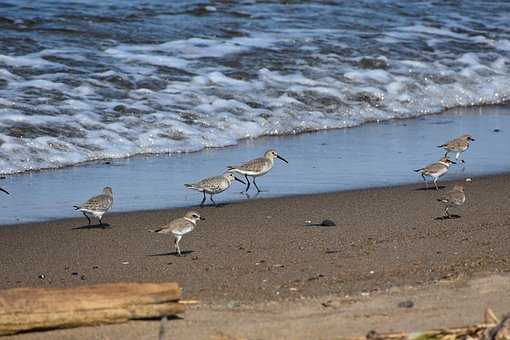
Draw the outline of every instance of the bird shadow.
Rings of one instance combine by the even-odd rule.
[[[312,224],[310,223],[306,223],[302,226],[306,227],[310,227],[315,228],[315,227],[332,228],[337,226],[335,225],[325,225],[321,223],[316,223]]]
[[[414,189],[414,191],[427,191],[436,190],[435,186],[430,186],[432,187],[423,187]],[[445,188],[446,186],[439,185],[438,188],[440,190]]]
[[[110,224],[106,223],[102,223],[104,224],[97,224],[85,225],[77,227],[72,228],[72,230],[90,229],[105,229],[110,227]]]
[[[208,207],[219,208],[224,207],[228,205],[227,203],[220,203],[218,204],[210,204],[198,205],[195,207],[200,208],[204,208]]]
[[[437,217],[433,220],[438,220],[443,221],[441,220],[457,219],[462,217],[460,215],[452,214],[448,216],[445,216]]]
[[[170,256],[174,256],[179,257],[178,253],[175,251],[173,252],[171,252],[154,254],[146,255],[149,257],[155,257]],[[191,250],[187,250],[185,251],[181,251],[182,256],[185,256],[193,253],[195,251]]]

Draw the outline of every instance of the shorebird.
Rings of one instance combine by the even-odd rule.
[[[2,188],[0,188],[0,192],[1,191],[9,195],[10,195],[9,192]]]
[[[91,198],[81,205],[79,206],[74,206],[75,210],[81,211],[87,219],[90,226],[91,220],[88,214],[89,214],[99,219],[99,225],[102,226],[102,217],[107,211],[111,209],[113,202],[113,193],[111,187],[105,187],[100,195],[95,196]]]
[[[449,153],[456,153],[455,160],[457,161],[462,153],[468,149],[471,141],[476,141],[469,134],[465,134],[457,138],[451,140],[444,144],[437,146],[446,150],[445,156],[448,156]],[[460,159],[462,163],[465,163],[464,159]]]
[[[428,187],[428,183],[425,176],[429,176],[432,177],[437,191],[439,189],[437,185],[437,180],[442,176],[447,173],[449,168],[451,164],[457,164],[453,161],[452,161],[446,157],[441,158],[438,162],[430,164],[425,167],[420,169],[414,170],[416,172],[420,172],[422,177],[426,184],[427,189]]]
[[[271,170],[274,164],[274,159],[277,158],[287,163],[289,162],[279,155],[276,150],[272,149],[266,151],[263,157],[257,158],[249,161],[241,165],[237,166],[230,166],[227,168],[231,171],[244,175],[247,181],[247,186],[245,192],[249,192],[248,191],[250,187],[250,182],[248,176],[253,177],[253,182],[258,192],[261,192],[255,181],[255,177],[261,176],[265,174]]]
[[[184,186],[190,189],[198,191],[203,193],[203,198],[199,206],[203,206],[206,200],[206,194],[210,194],[210,199],[213,204],[216,205],[216,203],[213,199],[213,195],[218,194],[226,190],[230,187],[234,180],[238,181],[244,184],[247,184],[240,179],[234,176],[233,172],[227,171],[220,176],[216,176],[210,177],[203,179],[198,182],[189,184],[184,184]]]
[[[184,235],[190,232],[194,229],[196,225],[199,220],[206,220],[202,217],[197,212],[193,211],[188,211],[184,217],[178,218],[163,226],[158,229],[149,231],[161,234],[173,234],[175,238],[175,247],[179,256],[182,256],[181,251],[179,246],[179,242]]]
[[[455,185],[452,190],[451,190],[444,196],[436,200],[446,205],[445,206],[445,217],[450,218],[451,216],[448,211],[449,208],[457,206],[461,206],[465,203],[466,199],[466,197],[464,191],[464,187],[461,185]]]

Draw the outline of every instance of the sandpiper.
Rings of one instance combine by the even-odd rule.
[[[75,210],[81,211],[87,219],[90,226],[91,220],[89,214],[99,219],[99,225],[102,226],[102,217],[107,211],[111,209],[113,202],[113,193],[111,187],[105,187],[100,195],[95,196],[91,198],[81,205],[79,206],[74,206]]]
[[[448,211],[449,208],[457,206],[461,206],[465,203],[466,199],[466,197],[464,191],[464,187],[461,185],[455,185],[453,189],[448,192],[445,196],[438,199],[437,200],[445,205],[445,217],[450,218],[451,216]]]
[[[469,134],[465,134],[457,138],[451,140],[444,144],[437,146],[446,150],[446,152],[445,156],[448,156],[448,154],[453,152],[456,153],[455,160],[457,161],[462,153],[468,149],[471,141],[476,141]],[[462,163],[465,163],[464,159],[460,159]]]
[[[9,192],[2,188],[0,188],[0,192],[1,191],[9,195]]]
[[[195,183],[188,184],[184,184],[187,188],[198,191],[203,193],[203,198],[199,206],[203,206],[206,200],[206,194],[210,194],[210,199],[213,204],[216,205],[216,203],[213,199],[213,195],[218,194],[226,190],[230,187],[234,180],[238,181],[246,185],[246,183],[240,179],[234,176],[233,172],[227,171],[223,175],[219,176],[215,176],[206,178]]]
[[[173,234],[175,238],[175,247],[179,256],[182,256],[181,251],[179,246],[179,242],[184,235],[190,232],[194,229],[196,225],[199,220],[206,220],[202,217],[197,212],[193,211],[188,211],[184,217],[178,218],[163,226],[158,229],[149,231],[162,234]]]
[[[438,162],[430,164],[425,167],[420,169],[414,170],[416,172],[420,172],[422,177],[426,184],[427,189],[428,187],[428,183],[425,176],[429,176],[432,177],[437,191],[439,189],[437,185],[437,180],[442,176],[447,173],[449,168],[451,164],[457,164],[453,161],[452,161],[446,157],[441,158]]]
[[[255,177],[261,176],[265,174],[271,170],[274,164],[274,159],[277,158],[287,163],[289,162],[279,155],[276,150],[272,149],[266,151],[263,157],[257,158],[249,161],[241,165],[237,166],[230,166],[227,168],[231,171],[244,175],[247,181],[247,186],[245,191],[247,192],[250,187],[250,182],[248,176],[253,177],[253,182],[258,192],[261,192],[255,181]]]

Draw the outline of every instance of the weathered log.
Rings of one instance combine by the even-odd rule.
[[[52,329],[125,322],[131,319],[160,318],[166,315],[174,315],[184,312],[185,305],[178,302],[182,292],[176,283],[113,283],[64,289],[44,288],[19,288],[0,291],[0,335],[5,335],[34,330]]]

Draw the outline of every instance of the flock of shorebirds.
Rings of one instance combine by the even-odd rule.
[[[185,184],[187,188],[201,192],[204,196],[199,206],[203,207],[207,193],[212,203],[216,205],[213,196],[223,192],[229,188],[235,180],[246,185],[245,193],[249,191],[250,185],[250,176],[257,192],[262,192],[254,179],[267,173],[273,168],[275,158],[288,163],[286,159],[279,155],[275,149],[266,151],[263,157],[257,158],[237,166],[228,166],[228,170],[221,175],[205,178],[195,183]],[[437,147],[443,148],[446,152],[440,160],[414,171],[420,173],[428,188],[427,177],[432,177],[436,190],[440,190],[437,184],[438,179],[447,173],[451,165],[460,161],[465,163],[461,155],[470,147],[470,142],[475,140],[470,136],[466,134]],[[151,231],[162,234],[173,234],[175,241],[175,246],[178,256],[182,255],[179,245],[179,242],[184,235],[192,231],[200,220],[204,220],[197,211],[189,211],[183,217],[178,218],[159,228]],[[105,187],[100,195],[95,196],[78,206],[73,206],[76,210],[81,211],[91,225],[91,216],[99,219],[99,226],[103,226],[102,219],[103,215],[110,210],[113,204],[113,192],[111,187]],[[461,206],[466,200],[463,185],[456,185],[445,195],[437,200],[445,206],[445,218],[450,218],[449,208]],[[455,152],[455,161],[449,160],[448,155]],[[235,175],[243,175],[246,182]],[[0,188],[5,193],[10,194],[5,190]]]

